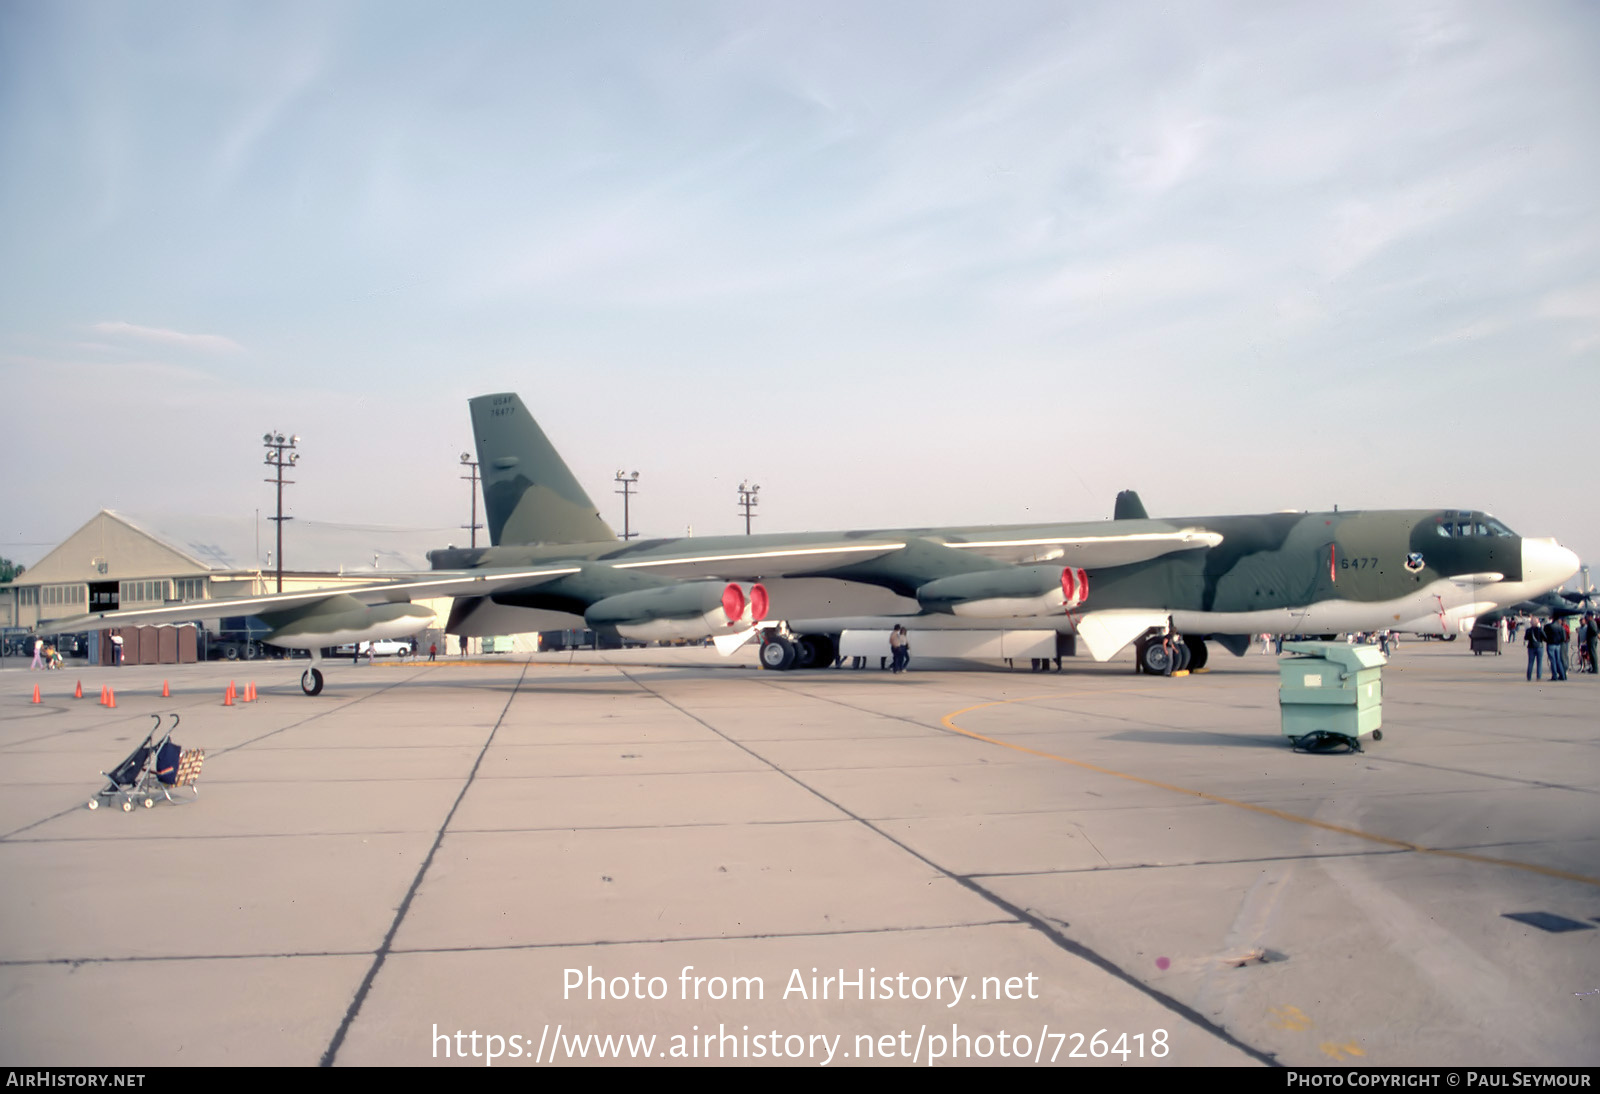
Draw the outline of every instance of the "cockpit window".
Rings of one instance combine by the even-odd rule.
[[[1492,518],[1485,517],[1480,519],[1466,519],[1454,520],[1439,518],[1436,524],[1436,531],[1439,536],[1448,538],[1479,537],[1493,536],[1498,537],[1514,537],[1515,533],[1498,521]]]

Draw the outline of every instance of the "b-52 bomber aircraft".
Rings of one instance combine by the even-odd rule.
[[[1123,492],[1111,521],[634,540],[619,540],[516,394],[502,393],[470,399],[491,547],[431,551],[432,572],[365,586],[211,602],[207,610],[259,617],[273,628],[266,643],[313,652],[302,690],[313,696],[322,690],[319,650],[342,643],[416,633],[433,615],[413,599],[455,598],[446,631],[467,637],[585,626],[605,635],[640,640],[713,638],[725,653],[758,635],[762,667],[777,670],[831,665],[845,633],[906,623],[912,631],[1049,631],[1077,637],[1095,660],[1105,661],[1133,642],[1139,667],[1160,672],[1179,657],[1199,668],[1208,638],[1241,655],[1253,635],[1326,633],[1386,629],[1442,634],[1468,629],[1475,617],[1555,588],[1579,569],[1577,556],[1552,540],[1522,538],[1484,512],[1440,509],[1149,519],[1136,494]],[[190,606],[102,613],[56,624],[65,631],[193,619]]]

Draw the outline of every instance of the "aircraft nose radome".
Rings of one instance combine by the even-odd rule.
[[[1545,590],[1555,589],[1579,571],[1581,563],[1576,554],[1572,551],[1559,545],[1554,539],[1534,539],[1524,538],[1522,542],[1523,572],[1524,581]]]

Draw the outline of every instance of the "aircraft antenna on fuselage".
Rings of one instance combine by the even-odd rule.
[[[469,402],[480,467],[487,521],[492,545],[593,543],[616,539],[616,534],[600,516],[597,508],[516,394],[504,393],[473,397]]]

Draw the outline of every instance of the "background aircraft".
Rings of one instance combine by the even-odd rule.
[[[492,546],[431,551],[433,573],[365,587],[220,601],[229,614],[257,614],[273,628],[267,643],[312,652],[313,665],[301,679],[307,695],[322,690],[319,650],[336,644],[416,633],[432,618],[413,598],[455,597],[447,631],[466,637],[585,626],[610,635],[643,640],[713,638],[726,653],[759,633],[761,665],[776,670],[831,665],[845,633],[906,623],[914,632],[1043,630],[1074,636],[1101,662],[1134,642],[1139,666],[1161,672],[1175,659],[1203,664],[1208,636],[1238,654],[1260,633],[1297,634],[1387,629],[1454,634],[1488,611],[1544,593],[1577,572],[1577,557],[1551,540],[1525,539],[1481,511],[1419,510],[1150,519],[1135,493],[1123,492],[1110,522],[877,530],[621,541],[617,538],[517,395],[503,392],[470,400]],[[193,619],[192,606],[102,613],[58,622],[59,630],[78,630]]]

